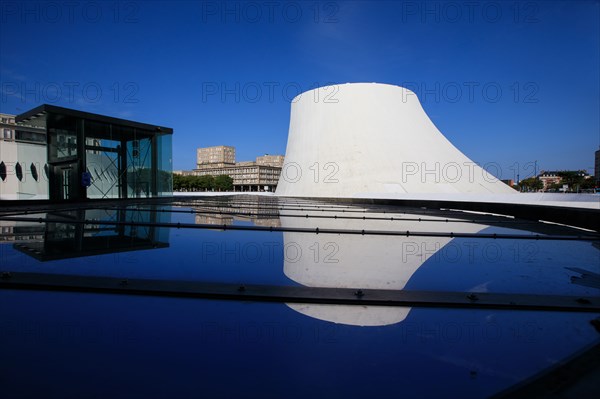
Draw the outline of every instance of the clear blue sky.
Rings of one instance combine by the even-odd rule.
[[[497,162],[502,168],[502,178],[514,178],[516,164],[522,177],[533,171],[528,163],[537,160],[539,169],[590,169],[600,142],[600,9],[598,1],[503,2],[337,1],[255,2],[129,1],[36,3],[38,2],[0,1],[0,112],[21,113],[43,102],[175,128],[173,151],[175,169],[192,169],[195,164],[195,147],[225,144],[237,147],[237,160],[251,160],[264,153],[281,154],[285,153],[291,98],[299,92],[330,83],[377,82],[408,86],[416,91],[433,122],[456,146],[478,163]]]

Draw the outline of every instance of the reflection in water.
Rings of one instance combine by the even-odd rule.
[[[102,274],[126,277],[131,274],[154,279],[199,281],[240,284],[303,285],[309,287],[392,290],[414,289],[428,291],[524,293],[559,295],[588,295],[581,287],[590,287],[595,280],[586,272],[585,278],[569,280],[569,275],[589,269],[589,242],[523,240],[471,238],[452,238],[449,233],[478,234],[484,230],[502,234],[526,230],[519,236],[529,236],[532,230],[540,234],[572,234],[563,228],[487,215],[474,215],[463,212],[394,207],[375,207],[258,197],[175,201],[174,207],[143,205],[138,207],[58,211],[46,214],[26,214],[32,222],[2,221],[0,240],[15,240],[14,248],[41,261],[165,247],[169,246],[169,227],[157,227],[173,220],[174,241],[169,251],[156,251],[144,258],[144,268],[126,267],[115,261],[102,260]],[[348,306],[317,304],[288,304],[296,312],[321,320],[350,325],[367,326],[391,325],[405,320],[411,310],[407,307]],[[397,235],[361,235],[362,230],[393,232]],[[563,259],[563,251],[567,245],[574,255],[581,253],[580,258]],[[98,275],[98,270],[77,267],[74,273]],[[223,227],[231,224],[251,229],[233,232]],[[443,266],[423,270],[413,278],[417,270],[426,263]],[[471,253],[461,259],[460,250],[480,249],[475,256]],[[71,273],[70,264],[60,263],[61,272]],[[439,236],[414,236],[417,232],[439,233]],[[490,259],[503,250],[501,263]],[[45,224],[36,223],[40,216],[52,221]],[[281,227],[284,232],[269,231],[268,227]],[[255,232],[250,224],[260,227],[261,232]],[[315,228],[331,231],[317,234]],[[413,233],[409,236],[397,234],[406,231]]]
[[[448,309],[441,300],[436,307],[424,308],[289,304],[233,300],[161,298],[11,290],[9,280],[0,279],[10,289],[0,290],[0,333],[10,367],[6,367],[9,395],[41,396],[36,387],[57,392],[67,385],[74,396],[85,396],[91,388],[109,391],[116,385],[109,379],[98,385],[98,374],[106,370],[131,377],[124,383],[151,397],[162,390],[147,381],[170,381],[171,396],[187,396],[197,388],[195,376],[203,376],[207,392],[239,397],[264,390],[264,386],[278,387],[277,396],[363,396],[390,397],[398,394],[398,381],[403,382],[402,393],[409,397],[442,397],[450,391],[462,397],[487,397],[579,351],[599,338],[591,322],[597,314],[568,312]],[[262,285],[284,294],[290,285],[466,293],[482,286],[491,293],[589,297],[598,276],[598,242],[553,239],[536,241],[531,231],[544,235],[575,235],[572,230],[554,225],[452,211],[360,206],[292,200],[267,200],[239,197],[234,200],[214,199],[181,201],[173,206],[155,207],[146,202],[129,209],[63,211],[44,214],[19,213],[19,218],[30,217],[30,222],[0,220],[0,247],[0,272],[27,272],[70,275],[124,279],[150,279],[162,282],[181,281],[219,286]],[[44,260],[170,246],[169,250],[141,251],[137,262],[122,262],[109,255],[41,264],[14,250],[13,241],[25,254]],[[380,235],[361,235],[361,230],[474,233],[475,237]],[[472,247],[504,250],[501,262],[487,260],[485,250],[469,259],[451,256],[454,249]],[[482,238],[488,233],[519,233],[519,240]],[[245,253],[244,249],[269,248],[268,257]],[[173,234],[169,241],[169,228],[152,224],[172,221]],[[285,230],[254,228],[250,224],[280,226]],[[37,384],[28,384],[32,374],[47,379]],[[350,375],[343,384],[328,375]],[[315,227],[340,231],[317,234]],[[91,358],[94,362],[56,360]],[[241,359],[252,360],[251,373]],[[228,223],[244,229],[219,228]],[[353,326],[389,326],[366,329]],[[38,224],[40,217],[53,221]],[[199,358],[216,360],[198,363]]]
[[[303,252],[303,257],[284,256],[284,272],[287,277],[305,286],[317,287],[402,290],[415,271],[428,259],[453,239],[449,237],[418,237],[410,236],[309,234],[292,232],[284,232],[284,248],[300,248]],[[368,326],[381,326],[401,322],[406,318],[411,308],[405,307],[350,306],[340,305],[306,304],[286,304],[291,308],[303,314],[322,320],[351,325]],[[329,219],[314,220],[281,216],[281,227],[298,227],[327,229],[362,230],[391,230],[423,231],[423,223],[418,220],[422,215],[404,214],[396,219],[415,219],[401,221]],[[461,222],[457,220],[449,220],[455,233],[476,233],[488,226],[479,224]],[[432,222],[426,225],[429,232],[442,233],[448,231],[448,223]],[[428,216],[427,219],[444,221],[447,219]]]
[[[52,221],[44,223],[30,222],[2,222],[13,223],[12,229],[13,235],[20,240],[13,244],[14,248],[40,261],[45,261],[96,255],[111,253],[160,248],[165,248],[169,246],[169,229],[148,225],[135,225],[135,223],[147,223],[168,222],[170,218],[169,213],[150,210],[122,209],[80,209],[76,210],[62,211],[36,215]],[[24,240],[22,232],[29,232],[29,238]]]
[[[243,204],[234,205],[230,199],[226,199],[215,202],[208,202],[203,206],[195,206],[192,208],[195,213],[195,224],[201,224],[226,225],[233,225],[235,221],[251,221],[255,226],[272,227],[280,227],[279,211],[272,198],[257,196],[246,198]]]

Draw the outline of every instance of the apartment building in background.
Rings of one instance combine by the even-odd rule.
[[[235,147],[229,146],[214,146],[214,147],[197,148],[197,168],[190,171],[175,171],[174,173],[182,175],[202,176],[209,175],[215,176],[222,175],[229,175],[233,180],[234,191],[267,191],[274,192],[277,186],[283,165],[284,159],[284,155],[271,155],[267,154],[257,157],[255,161],[251,161],[235,162]]]
[[[197,168],[210,165],[211,166],[218,166],[231,165],[235,164],[235,148],[230,146],[216,146],[212,147],[198,148],[197,151]]]

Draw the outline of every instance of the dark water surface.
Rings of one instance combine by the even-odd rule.
[[[1,289],[0,294],[0,378],[2,397],[366,397],[487,397],[532,376],[595,342],[600,336],[589,322],[599,314],[551,311],[470,309],[256,302]],[[568,227],[458,211],[324,203],[266,197],[239,196],[176,201],[159,205],[112,206],[0,216],[0,271],[178,281],[264,285],[480,293],[556,295],[598,298],[600,289],[579,279],[582,271],[600,273],[599,241],[571,238],[588,232]]]

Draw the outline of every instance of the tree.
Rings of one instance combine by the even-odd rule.
[[[202,189],[202,176],[189,176],[190,180],[189,186],[192,191],[201,191]]]
[[[563,185],[561,184],[563,183],[552,183],[548,185],[547,190],[548,191],[558,191],[562,190]]]
[[[214,182],[214,188],[220,191],[231,191],[233,188],[233,180],[230,176],[226,175],[220,175],[215,177]]]
[[[590,178],[586,179],[584,179],[580,185],[580,188],[583,189],[591,189],[596,187],[596,180],[595,176],[591,176]]]
[[[193,190],[194,182],[193,184],[194,178],[196,176],[191,176],[187,175],[189,176],[182,176],[181,186],[181,190],[184,191],[191,191]]]
[[[204,191],[208,191],[213,189],[215,185],[214,178],[214,177],[210,175],[206,175],[204,176],[200,176],[199,181],[199,187]]]
[[[230,176],[224,175],[217,176],[215,177],[210,175],[198,176],[188,175],[186,176],[174,174],[173,177],[173,190],[178,191],[210,191],[215,189],[221,191],[231,191],[233,188],[233,180]]]
[[[543,182],[535,177],[530,177],[532,178],[525,179],[520,181],[518,185],[519,190],[522,191],[535,191],[539,190],[543,188]]]
[[[561,184],[567,184],[570,191],[578,191],[581,185],[585,179],[585,171],[562,171],[557,173],[562,179]]]
[[[174,191],[178,191],[182,190],[184,182],[184,176],[179,174],[173,174],[173,189]]]

